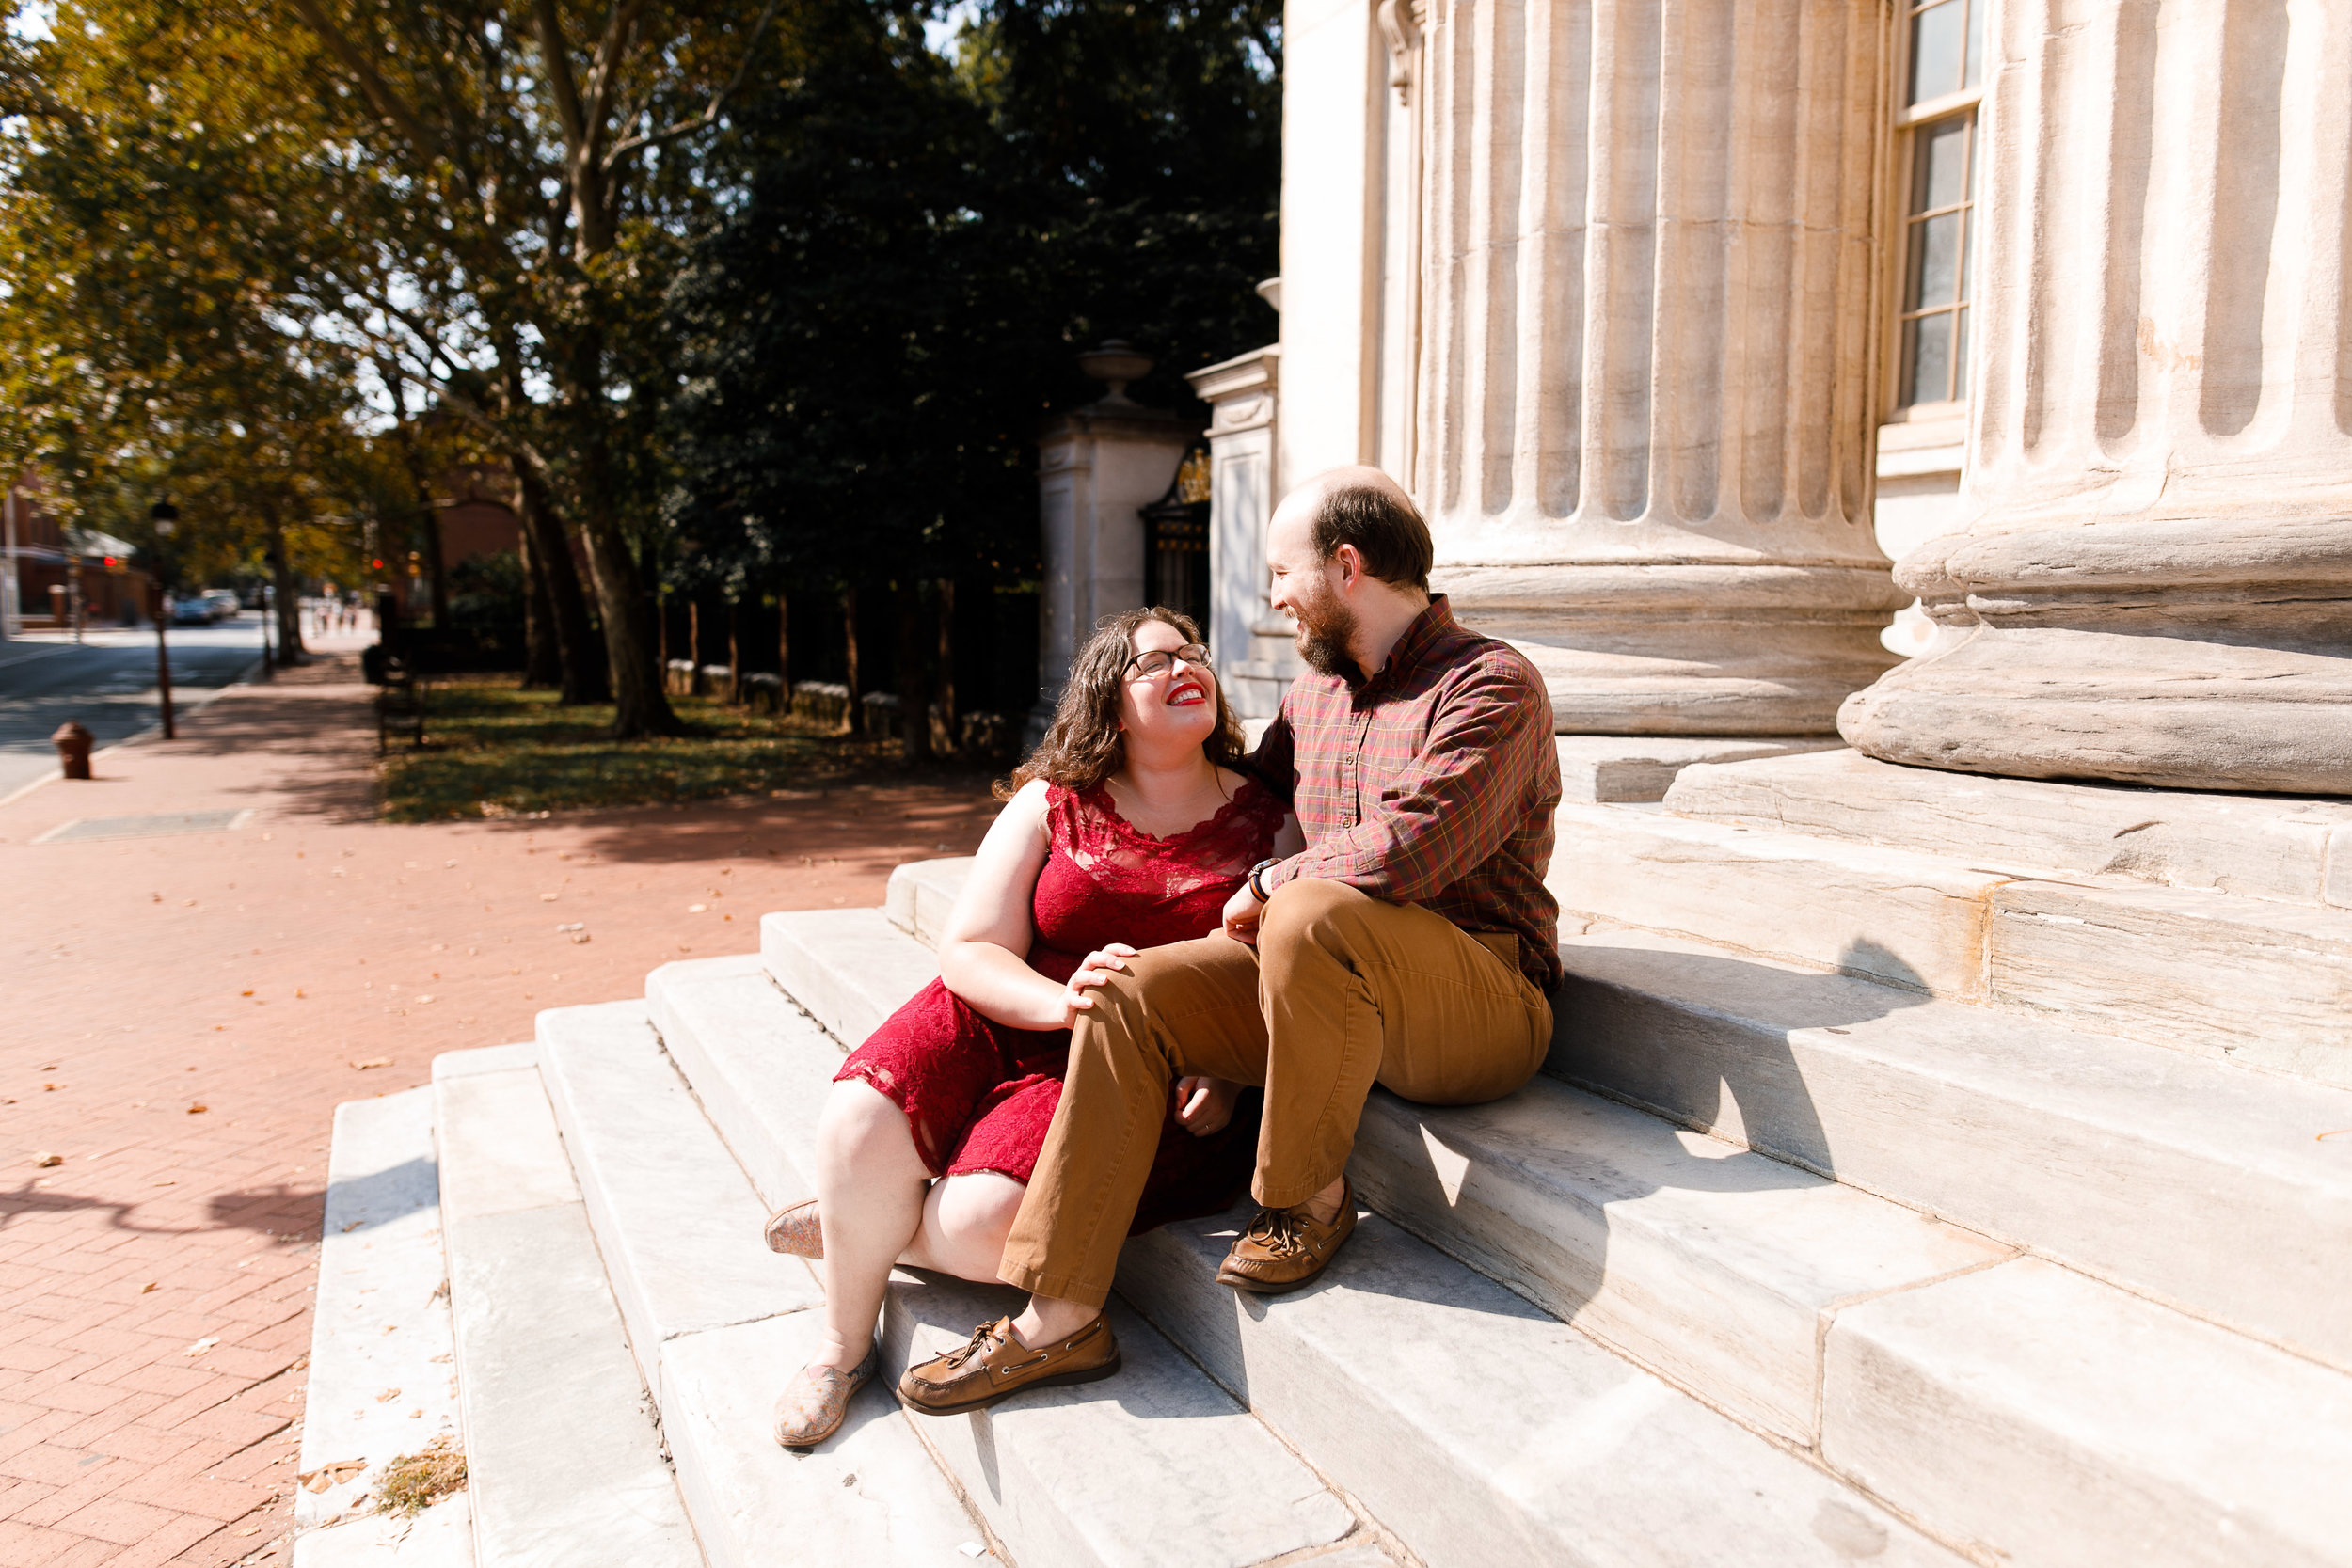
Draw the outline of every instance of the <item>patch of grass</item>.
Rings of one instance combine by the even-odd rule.
[[[437,1437],[425,1449],[391,1460],[380,1471],[375,1484],[373,1513],[412,1517],[444,1497],[468,1489],[467,1457],[454,1448],[452,1438],[446,1434]]]
[[[852,783],[903,772],[894,739],[845,739],[805,720],[743,713],[708,698],[671,698],[689,733],[680,737],[622,742],[611,738],[612,705],[561,706],[552,691],[521,689],[510,675],[433,681],[427,695],[424,748],[412,751],[396,742],[382,766],[384,816],[408,822],[513,816],[546,811],[664,803]]]

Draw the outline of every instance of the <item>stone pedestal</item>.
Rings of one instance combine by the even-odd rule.
[[[1212,469],[1211,535],[1213,602],[1209,636],[1228,700],[1254,735],[1276,715],[1290,679],[1304,668],[1295,647],[1293,623],[1270,608],[1268,574],[1264,560],[1265,530],[1278,496],[1276,401],[1279,388],[1279,347],[1265,347],[1187,375],[1198,396],[1213,409],[1209,436]]]
[[[1882,21],[1875,8],[1850,0],[1540,3],[1457,0],[1428,20],[1416,78],[1424,107],[1423,272],[1411,482],[1438,540],[1438,580],[1465,624],[1512,640],[1544,671],[1562,732],[1734,736],[1828,734],[1841,700],[1892,663],[1877,634],[1902,603],[1872,538],[1868,467],[1874,161],[1883,83]]]
[[[2352,28],[2341,5],[2225,0],[2102,0],[2078,6],[2023,0],[1995,9],[2000,24],[1987,107],[1975,407],[1963,529],[1908,556],[1897,575],[1944,627],[1939,651],[1896,671],[1845,705],[1839,727],[1856,748],[1884,760],[2018,777],[2090,777],[2213,790],[2352,793],[2352,362],[2347,362],[2346,235],[2352,221]]]
[[[1123,392],[1128,381],[1148,372],[1152,361],[1118,344],[1081,356],[1080,360],[1112,387],[1108,397],[1051,420],[1040,435],[1041,526],[1044,572],[1041,595],[1040,692],[1024,744],[1034,744],[1050,721],[1076,651],[1102,618],[1143,605],[1146,578],[1144,527],[1138,509],[1163,497],[1196,432],[1180,416],[1136,404]]]

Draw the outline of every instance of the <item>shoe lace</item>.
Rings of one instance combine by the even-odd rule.
[[[1265,1207],[1259,1211],[1247,1233],[1248,1239],[1279,1257],[1293,1257],[1302,1255],[1308,1250],[1300,1215],[1293,1209]]]
[[[965,1345],[947,1354],[946,1361],[950,1367],[961,1369],[963,1365],[977,1355],[983,1354],[995,1336],[996,1323],[989,1322],[977,1326]]]

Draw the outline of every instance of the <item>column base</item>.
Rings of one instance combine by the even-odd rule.
[[[1565,801],[1581,803],[1647,803],[1662,800],[1683,769],[1700,765],[1749,761],[1844,748],[1833,737],[1785,737],[1560,736],[1556,741]]]
[[[1878,635],[1910,597],[1896,591],[1883,568],[1836,566],[1593,564],[1440,566],[1433,585],[1448,594],[1456,618],[1470,628],[1506,640],[1530,658],[1546,679],[1557,730],[1564,735],[1674,736],[1699,737],[1832,736],[1840,702],[1897,662]]]
[[[1897,579],[1919,594],[1939,620],[1966,628],[1950,647],[1899,668],[1843,705],[1838,728],[1856,750],[1887,762],[2022,778],[2108,780],[2185,789],[2352,795],[2352,522],[2108,523],[1935,542],[1903,563]]]

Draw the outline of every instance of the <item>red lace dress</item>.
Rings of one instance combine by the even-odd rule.
[[[1040,974],[1065,983],[1089,953],[1115,941],[1143,948],[1208,935],[1249,866],[1267,856],[1286,809],[1271,793],[1251,780],[1214,816],[1179,834],[1159,839],[1129,825],[1102,788],[1076,795],[1054,785],[1048,792],[1049,853],[1032,897],[1036,939],[1026,960]],[[992,1022],[934,980],[882,1023],[845,1062],[837,1079],[861,1078],[908,1113],[920,1154],[935,1176],[991,1171],[1028,1181],[1060,1096],[1070,1043],[1069,1031],[1033,1032]],[[1217,1212],[1236,1202],[1248,1180],[1257,1142],[1258,1093],[1247,1091],[1226,1129],[1205,1138],[1192,1136],[1174,1118],[1173,1098],[1133,1229],[1136,1234],[1177,1219]]]

